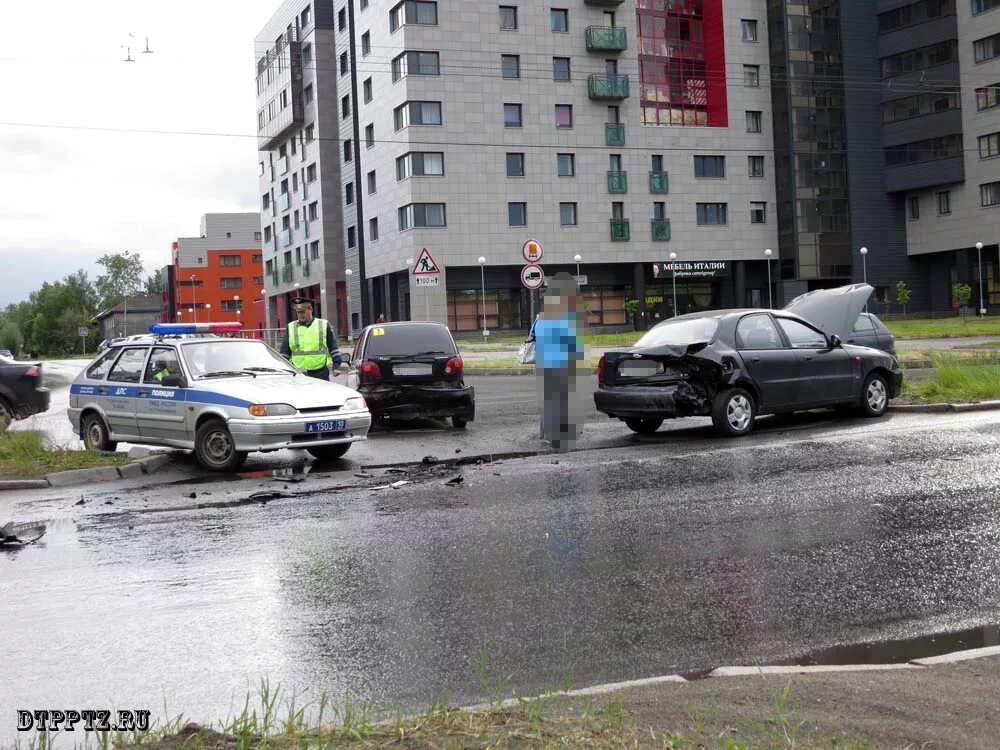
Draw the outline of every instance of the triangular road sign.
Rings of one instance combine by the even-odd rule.
[[[423,248],[414,265],[411,271],[412,275],[432,275],[441,273],[440,268],[427,249]]]

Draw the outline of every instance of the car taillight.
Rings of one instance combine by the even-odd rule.
[[[39,377],[39,366],[31,366],[26,369],[24,375],[30,377]]]
[[[449,359],[445,366],[445,373],[450,375],[453,374],[461,374],[464,367],[463,359],[457,356]]]
[[[606,360],[604,355],[602,355],[598,362],[597,369],[597,376],[599,385],[604,385],[605,381],[605,368]]]
[[[368,379],[375,380],[381,379],[382,375],[380,368],[377,363],[369,360],[362,362],[359,371],[361,377]]]

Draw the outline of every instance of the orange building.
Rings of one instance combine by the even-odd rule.
[[[171,322],[219,322],[240,321],[246,331],[263,330],[265,323],[261,301],[264,287],[260,218],[258,213],[205,214],[201,221],[201,237],[180,238],[172,244],[173,287],[171,295]]]

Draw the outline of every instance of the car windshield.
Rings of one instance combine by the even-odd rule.
[[[686,346],[696,343],[708,342],[712,340],[719,326],[719,319],[712,317],[666,321],[657,325],[640,338],[635,344],[635,348],[645,348],[665,346]]]
[[[404,325],[398,326],[374,327],[369,334],[365,357],[394,356],[406,356],[440,354],[455,355],[457,351],[448,329],[438,325]]]
[[[215,339],[187,343],[183,345],[184,357],[193,378],[199,378],[218,373],[260,372],[270,370],[293,371],[289,363],[261,342],[257,341]]]

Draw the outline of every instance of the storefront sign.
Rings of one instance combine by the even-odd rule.
[[[653,265],[653,278],[664,278],[668,279],[675,275],[676,278],[693,277],[710,277],[727,275],[729,270],[727,261],[670,261]]]

